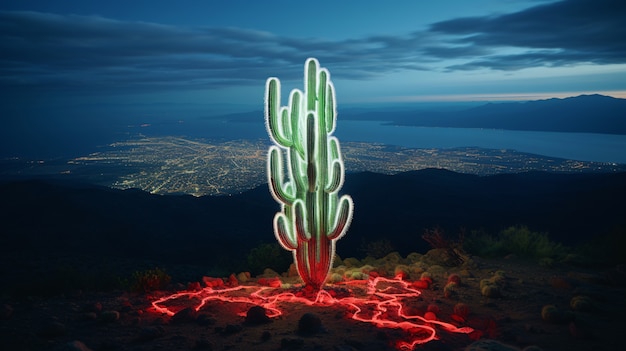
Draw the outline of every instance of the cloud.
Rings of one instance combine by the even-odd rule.
[[[119,21],[98,17],[47,14],[32,12],[0,12],[0,49],[3,53],[0,63],[0,74],[4,84],[48,86],[53,87],[62,82],[67,86],[88,84],[93,87],[123,86],[173,84],[219,87],[224,83],[225,76],[233,80],[252,80],[260,78],[259,67],[277,67],[282,63],[276,59],[280,50],[271,34],[237,29],[219,29],[185,28],[148,23]]]
[[[118,20],[94,16],[64,15],[36,12],[0,12],[0,88],[13,91],[46,91],[82,93],[152,91],[175,89],[218,89],[231,86],[262,85],[267,77],[274,75],[284,80],[301,80],[303,62],[308,57],[317,57],[324,66],[332,68],[333,78],[365,80],[396,72],[421,70],[442,71],[489,69],[507,71],[540,66],[563,66],[590,63],[599,64],[626,63],[626,9],[621,0],[570,0],[551,3],[540,2],[525,10],[508,14],[453,19],[432,24],[429,28],[401,35],[372,35],[359,38],[343,39],[299,38],[256,30],[232,27],[218,28],[173,26],[154,23]]]
[[[455,58],[454,48],[463,47],[477,51],[480,55],[465,54],[461,57],[469,59],[464,63],[448,67],[453,70],[461,69],[466,70],[485,68],[500,70],[515,70],[528,67],[545,66],[551,67],[584,64],[626,64],[626,24],[626,4],[620,0],[568,0],[535,6],[522,11],[503,15],[460,18],[434,23],[430,28],[431,32],[447,36],[445,44],[429,53],[441,58]],[[522,53],[502,54],[497,52],[513,48],[526,51]],[[450,53],[445,52],[445,48],[452,49]]]
[[[407,69],[425,69],[406,51],[420,43],[415,36],[399,37],[370,37],[361,39],[336,41],[311,38],[292,38],[261,31],[238,28],[181,27],[142,22],[121,21],[94,16],[63,15],[34,12],[0,12],[0,83],[6,87],[37,89],[80,89],[87,86],[93,91],[119,89],[157,89],[161,87],[220,88],[231,85],[262,84],[269,75],[276,75],[284,79],[301,79],[303,62],[307,57],[316,56],[324,66],[333,65],[333,75],[354,79],[364,79],[396,70]],[[359,57],[359,65],[354,64],[355,57]]]

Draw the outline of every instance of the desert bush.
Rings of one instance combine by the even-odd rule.
[[[557,258],[565,255],[567,250],[564,246],[549,239],[548,234],[544,233],[534,232],[524,226],[512,226],[502,231],[496,236],[490,235],[483,231],[474,231],[467,237],[464,243],[464,249],[474,255],[490,257],[504,256],[510,254],[514,254],[520,257],[533,258]]]
[[[606,234],[592,235],[590,239],[577,247],[574,251],[576,258],[574,263],[589,265],[609,265],[622,264],[626,263],[626,226],[622,226],[615,227]]]
[[[441,228],[437,227],[425,230],[422,239],[429,243],[433,249],[437,249],[445,251],[446,254],[451,265],[461,265],[465,260],[463,256],[463,244],[465,236],[465,229],[461,229],[456,239],[452,239],[448,236],[445,233]]]
[[[247,257],[248,269],[254,276],[262,273],[264,269],[269,268],[277,272],[283,272],[287,271],[290,265],[294,261],[291,253],[285,250],[277,243],[263,243],[251,250]]]
[[[140,271],[136,271],[133,273],[129,282],[129,289],[133,292],[146,292],[158,290],[165,288],[171,281],[171,276],[169,275],[163,270],[157,267],[157,268]]]

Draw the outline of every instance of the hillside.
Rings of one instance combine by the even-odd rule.
[[[237,195],[220,197],[158,196],[135,190],[122,191],[93,186],[37,181],[24,181],[0,184],[0,197],[3,210],[0,214],[0,252],[35,256],[52,252],[92,255],[110,255],[168,262],[199,264],[218,269],[233,270],[246,265],[245,258],[251,249],[262,243],[274,243],[271,220],[278,207],[265,186]],[[548,232],[553,239],[568,244],[578,244],[598,234],[604,234],[619,226],[625,227],[626,199],[626,173],[612,174],[561,174],[539,173],[516,174],[482,177],[432,169],[391,176],[371,173],[348,174],[343,191],[352,195],[355,202],[354,220],[348,234],[338,245],[338,252],[341,257],[363,256],[362,246],[370,242],[387,238],[403,256],[412,251],[423,252],[430,247],[421,237],[425,229],[438,226],[455,236],[461,227],[469,231],[482,228],[493,234],[511,225],[525,225],[535,231]]]

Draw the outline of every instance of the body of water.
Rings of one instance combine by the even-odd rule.
[[[371,142],[414,148],[438,148],[476,147],[494,149],[506,149],[547,156],[576,160],[626,164],[626,135],[586,133],[569,133],[466,128],[449,128],[402,126],[391,125],[386,122],[371,121],[339,120],[335,133],[340,141]],[[197,121],[191,123],[163,126],[155,125],[145,130],[147,134],[164,135],[182,135],[210,139],[269,139],[261,116],[259,123],[246,123],[210,120]]]
[[[388,125],[384,122],[366,121],[340,121],[335,134],[340,140],[374,142],[414,148],[434,148],[477,147],[495,149],[508,149],[553,157],[585,161],[605,162],[626,164],[626,135],[622,135],[587,133],[569,133],[463,128],[445,128],[402,126]]]
[[[385,122],[344,120],[339,119],[335,135],[342,141],[371,142],[414,148],[436,148],[477,147],[493,149],[506,149],[529,153],[575,160],[626,164],[626,135],[521,131],[485,129],[417,127],[389,125]],[[247,139],[252,140],[264,139],[269,141],[262,114],[256,122],[235,122],[215,119],[155,120],[140,124],[111,123],[105,128],[80,128],[68,123],[65,127],[59,126],[55,129],[14,135],[0,144],[0,157],[52,158],[57,157],[73,158],[88,155],[111,143],[144,136],[178,136],[202,139],[233,140]]]

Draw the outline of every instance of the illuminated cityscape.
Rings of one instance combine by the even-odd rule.
[[[119,189],[135,188],[157,194],[223,195],[238,193],[266,183],[266,162],[269,140],[206,141],[174,137],[152,137],[113,143],[107,150],[76,158],[52,168],[55,173],[90,178],[97,183]],[[372,143],[342,142],[342,150],[347,173],[367,171],[379,173],[390,174],[427,168],[442,168],[457,172],[480,175],[534,171],[565,172],[601,172],[624,171],[624,165],[566,160],[505,150],[472,148],[436,149],[413,149]],[[29,167],[45,169],[44,162]]]

